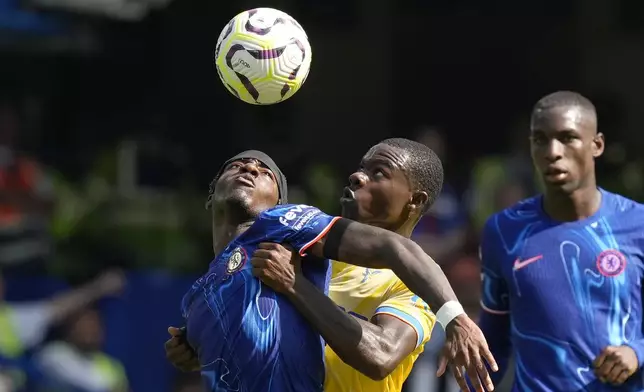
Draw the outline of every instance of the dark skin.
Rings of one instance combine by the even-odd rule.
[[[416,331],[406,323],[395,317],[383,314],[376,315],[369,321],[358,319],[341,310],[332,300],[319,290],[301,274],[300,256],[280,244],[263,243],[250,260],[254,267],[253,273],[271,288],[286,295],[318,330],[329,345],[344,362],[374,380],[380,380],[388,376],[415,349],[417,340]],[[421,212],[428,200],[426,192],[414,190],[403,168],[405,157],[404,152],[386,145],[376,145],[363,159],[359,169],[349,177],[350,186],[342,200],[343,216],[352,218],[357,221],[381,227],[408,237],[421,216]]]
[[[241,159],[229,163],[224,169],[217,181],[214,193],[205,206],[211,210],[212,218],[213,251],[216,255],[223,250],[231,241],[249,228],[261,212],[278,204],[279,192],[274,174],[260,161],[253,159]],[[185,338],[183,329],[169,326],[168,333],[172,336],[165,344],[167,358],[176,367],[183,371],[195,371],[201,368],[196,354],[189,346]]]
[[[552,219],[564,222],[584,219],[593,215],[601,207],[601,194],[597,187],[595,172],[595,159],[602,155],[605,143],[603,134],[597,132],[597,121],[595,112],[580,107],[572,106],[564,106],[534,112],[531,121],[531,153],[533,162],[545,185],[544,200],[544,209]],[[638,370],[639,364],[634,350],[627,345],[605,347],[593,362],[594,373],[601,382],[617,385],[621,385]]]
[[[440,267],[414,242],[393,232],[355,222],[349,222],[340,239],[337,251],[338,258],[353,264],[369,268],[390,268],[414,292],[424,299],[432,308],[439,309],[445,302],[457,300],[455,295]],[[440,372],[444,372],[447,362],[451,363],[454,374],[463,388],[467,389],[462,368],[466,370],[476,382],[474,386],[478,390],[483,390],[479,378],[480,377],[489,390],[494,389],[485,365],[486,360],[495,371],[497,367],[486,343],[486,341],[477,325],[464,314],[453,319],[447,327],[447,340]],[[315,256],[325,258],[324,245],[328,236],[324,236],[309,248],[309,253]],[[407,207],[411,213],[422,207],[420,204],[411,204]],[[355,347],[360,343],[358,338],[349,347]],[[374,221],[380,222],[379,217],[373,216]],[[233,232],[230,227],[225,233]],[[233,238],[229,235],[228,240]]]

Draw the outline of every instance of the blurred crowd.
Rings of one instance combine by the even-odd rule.
[[[125,342],[130,351],[120,351],[120,356],[105,352],[105,324],[101,304],[105,298],[119,296],[133,284],[128,277],[130,271],[164,271],[173,276],[182,276],[188,282],[203,271],[212,256],[208,219],[203,209],[206,184],[155,185],[155,177],[161,178],[172,171],[143,160],[141,150],[164,149],[148,140],[125,141],[97,156],[81,175],[66,175],[65,170],[43,163],[37,155],[20,149],[18,119],[9,106],[1,106],[0,112],[0,314],[0,391],[110,392],[159,390],[140,385],[135,387],[127,380],[140,371],[127,365],[135,362],[122,353],[146,350],[138,340]],[[442,193],[432,208],[419,224],[413,237],[444,269],[466,310],[476,319],[479,309],[480,274],[478,255],[478,234],[488,216],[538,191],[525,138],[518,138],[514,149],[503,154],[476,157],[467,177],[450,175],[451,164],[459,159],[450,155],[443,129],[424,125],[415,131],[417,140],[431,147],[443,160],[447,174]],[[315,205],[330,213],[339,213],[338,198],[347,180],[328,162],[307,162],[300,181],[289,184],[291,202]],[[438,379],[434,376],[436,355],[442,343],[442,330],[437,327],[424,355],[419,360],[406,386],[410,392],[458,390],[450,378]],[[641,201],[643,180],[637,166],[625,165],[618,151],[613,163],[610,150],[607,158],[610,174],[601,184]],[[154,324],[157,329],[153,343],[159,346],[151,355],[163,362],[162,352],[164,320],[177,320],[180,294],[172,294],[170,301],[153,306],[130,299],[130,307]],[[200,391],[198,376],[172,374],[176,391]],[[153,309],[172,308],[172,316],[158,316]],[[135,320],[119,320],[130,329]],[[111,340],[126,339],[117,334]]]

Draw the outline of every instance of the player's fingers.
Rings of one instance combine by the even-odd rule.
[[[494,384],[492,381],[486,365],[485,364],[482,358],[478,358],[475,362],[476,369],[478,377],[482,384],[485,388],[485,390],[490,392],[494,390]]]
[[[475,361],[472,361],[468,367],[466,369],[467,375],[475,391],[479,391],[484,392],[481,382],[479,378],[477,366],[475,365]]]
[[[253,253],[251,257],[254,258],[263,259],[267,259],[267,260],[272,258],[272,252],[271,250],[263,249],[258,249],[253,252]]]
[[[168,339],[164,344],[165,349],[167,350],[172,348],[178,345],[179,339],[176,339],[175,337],[171,337],[173,338]]]
[[[180,366],[192,360],[193,354],[190,350],[187,350],[183,348],[177,348],[167,352],[166,355],[169,360],[176,366]]]
[[[167,330],[170,335],[174,337],[183,335],[183,331],[182,329],[170,326]]]
[[[462,366],[455,365],[451,367],[451,369],[454,377],[461,391],[470,391],[470,389],[465,378]],[[475,389],[475,391],[479,391],[475,383],[475,380],[471,380],[472,384]],[[479,379],[476,379],[477,384]],[[480,388],[480,383],[479,386]]]
[[[279,244],[274,243],[270,242],[262,242],[264,243],[260,243],[258,246],[259,249],[269,250],[278,249]]]
[[[622,372],[617,376],[615,381],[614,384],[618,386],[626,382],[630,376],[629,372],[626,370],[622,370]]]
[[[261,278],[265,277],[265,272],[263,268],[255,267],[253,267],[252,270],[253,277],[254,276],[261,279]]]
[[[609,371],[606,377],[607,381],[610,383],[617,383],[617,381],[622,372],[626,370],[622,365],[618,363]]]
[[[605,381],[607,380],[608,376],[612,370],[615,365],[617,364],[616,360],[611,357],[609,357],[605,359],[600,367],[596,369],[596,375]]]
[[[497,372],[499,369],[498,370],[498,365],[493,355],[487,346],[486,344],[485,346],[481,348],[481,355],[485,360],[489,366],[489,367],[493,372]]]
[[[605,349],[600,353],[600,354],[593,362],[593,364],[592,364],[594,368],[598,368],[602,366],[604,362],[607,358],[610,352],[609,350]]]
[[[437,377],[441,377],[445,372],[447,367],[448,362],[447,357],[443,354],[442,354],[439,360],[439,364],[436,375]]]
[[[266,267],[267,263],[265,258],[264,258],[253,256],[250,261],[250,262],[253,267],[261,268]]]

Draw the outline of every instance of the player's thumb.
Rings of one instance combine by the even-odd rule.
[[[170,335],[174,337],[178,337],[183,335],[183,333],[182,329],[174,327],[170,326],[172,327],[168,327],[168,332]]]

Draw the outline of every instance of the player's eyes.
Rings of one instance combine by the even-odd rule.
[[[378,169],[373,170],[373,177],[376,178],[381,178],[386,177],[384,170],[378,168]]]

